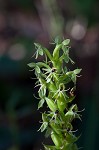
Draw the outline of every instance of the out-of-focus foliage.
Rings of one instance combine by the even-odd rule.
[[[36,114],[37,102],[38,100],[32,95],[33,91],[31,90],[32,88],[35,92],[36,97],[37,90],[34,86],[34,81],[29,78],[31,77],[35,77],[33,73],[30,72],[28,73],[27,63],[31,62],[31,57],[34,53],[34,47],[33,43],[36,42],[43,44],[51,50],[53,45],[48,46],[50,40],[53,44],[53,37],[57,35],[61,35],[66,38],[71,38],[71,55],[73,59],[78,67],[83,68],[82,75],[78,82],[77,89],[79,89],[77,94],[78,104],[81,109],[85,108],[85,112],[83,112],[82,124],[75,123],[81,133],[82,130],[82,135],[78,144],[83,146],[85,150],[93,150],[98,149],[99,119],[99,102],[98,98],[99,80],[99,50],[98,52],[99,46],[99,4],[98,0],[73,0],[75,1],[69,0],[27,0],[0,0],[0,150],[25,150],[39,149],[43,146],[37,143],[41,143],[42,139],[41,135],[36,131],[39,127],[38,122],[40,117],[38,112]]]

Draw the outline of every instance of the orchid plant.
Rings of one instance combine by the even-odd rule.
[[[73,104],[73,100],[74,100],[76,96],[75,96],[74,92],[76,88],[76,82],[78,75],[81,71],[81,69],[76,69],[72,71],[68,69],[66,65],[69,61],[73,64],[74,63],[70,57],[69,56],[69,52],[70,48],[69,43],[70,45],[70,39],[61,40],[61,39],[57,37],[54,42],[55,46],[55,47],[52,53],[46,48],[37,43],[34,43],[35,45],[36,50],[35,57],[36,60],[44,55],[45,58],[42,62],[38,61],[29,63],[28,66],[33,70],[35,70],[35,74],[37,79],[36,86],[39,86],[38,93],[39,97],[38,108],[39,110],[46,102],[46,107],[47,107],[46,111],[42,112],[42,122],[41,126],[39,130],[42,132],[46,131],[45,132],[45,136],[51,138],[53,142],[53,145],[47,145],[43,144],[45,150],[78,150],[78,148],[76,142],[77,141],[79,137],[76,137],[75,133],[73,128],[72,121],[77,118],[81,120],[81,116],[78,110],[77,104]],[[72,85],[72,87],[70,86],[68,85]]]

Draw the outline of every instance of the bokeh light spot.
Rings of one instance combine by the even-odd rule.
[[[24,58],[26,55],[26,50],[24,45],[19,43],[15,43],[17,44],[12,45],[9,50],[8,55],[12,60],[16,60],[16,61],[24,59]]]

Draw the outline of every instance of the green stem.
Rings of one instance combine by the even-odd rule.
[[[53,58],[50,53],[45,47],[44,50],[44,51],[48,57],[52,62]]]
[[[60,44],[56,45],[56,46],[53,52],[53,56],[54,60],[58,60],[59,56],[59,50],[61,49],[62,45],[63,44]]]

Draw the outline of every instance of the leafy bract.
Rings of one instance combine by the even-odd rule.
[[[67,39],[65,40],[61,43],[65,46],[66,46],[70,43],[70,39]]]
[[[43,105],[45,101],[44,99],[41,99],[38,104],[38,109],[42,107],[43,107]]]

